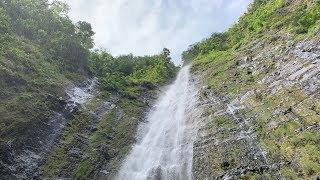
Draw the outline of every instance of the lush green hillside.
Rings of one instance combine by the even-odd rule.
[[[255,0],[245,15],[225,33],[215,33],[210,37],[193,45],[182,54],[185,62],[193,61],[193,73],[202,75],[204,84],[207,88],[203,90],[203,99],[217,98],[215,104],[206,110],[207,116],[209,122],[206,128],[200,130],[215,137],[217,144],[209,143],[204,148],[199,141],[199,147],[195,152],[195,159],[194,170],[197,178],[212,177],[226,177],[231,175],[244,178],[283,178],[293,179],[300,178],[304,179],[320,177],[320,135],[319,130],[320,124],[319,70],[320,14],[320,0]],[[222,110],[230,113],[221,114]],[[246,136],[242,138],[244,131]]]
[[[56,1],[49,3],[45,0],[1,0],[0,5],[0,153],[0,176],[5,175],[12,178],[20,173],[25,176],[19,167],[14,169],[17,158],[23,153],[39,150],[43,136],[51,136],[47,133],[49,123],[55,113],[63,113],[67,99],[66,90],[93,76],[97,77],[99,82],[99,92],[93,101],[92,110],[101,103],[110,101],[111,96],[119,99],[127,116],[141,118],[148,105],[141,96],[153,92],[158,87],[167,83],[174,77],[177,69],[170,60],[170,52],[166,49],[158,55],[153,56],[137,57],[130,55],[115,57],[102,50],[92,50],[94,45],[92,37],[94,33],[89,23],[85,22],[74,23],[67,17],[68,5]],[[71,126],[64,129],[66,137],[72,137],[77,129],[80,133],[82,128],[86,128],[84,121],[91,120],[92,114],[83,112],[80,106],[78,114],[69,114],[67,120],[80,126]],[[100,126],[98,133],[93,134],[96,130],[90,133],[96,138],[94,145],[104,142],[109,136],[100,136],[101,131],[108,131],[104,127],[108,121],[116,121],[112,114],[105,115],[105,121],[101,121],[102,125],[95,121],[94,125]],[[115,133],[123,133],[126,127],[132,129],[126,137],[122,137],[124,141],[130,138],[130,143],[118,145],[120,147],[132,145],[135,130],[132,125],[128,126],[121,125],[122,131],[115,129]],[[58,176],[58,169],[53,168],[45,175]],[[138,120],[131,120],[127,118],[126,124],[137,124]],[[55,139],[58,145],[64,148],[65,141],[59,142]],[[51,156],[48,167],[53,167],[49,164],[56,160]],[[68,172],[66,177],[70,177],[73,172]]]
[[[13,140],[21,135],[24,136],[26,132],[24,128],[32,128],[33,124],[47,120],[52,114],[52,110],[58,108],[57,99],[64,96],[64,91],[65,87],[70,85],[72,81],[78,82],[84,79],[89,74],[87,62],[89,55],[89,50],[93,45],[91,37],[93,33],[89,24],[82,22],[74,25],[65,15],[66,8],[64,4],[57,3],[49,5],[42,1],[38,0],[30,1],[10,0],[0,2],[0,17],[1,21],[0,48],[0,91],[1,103],[0,116],[1,124],[0,129],[2,140]],[[47,100],[49,95],[54,95],[50,102]]]

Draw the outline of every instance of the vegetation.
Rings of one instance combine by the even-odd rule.
[[[282,31],[296,35],[302,34],[306,35],[313,32],[314,28],[319,28],[317,23],[320,19],[320,0],[314,0],[310,1],[304,0],[300,0],[296,3],[284,0],[255,0],[251,5],[251,6],[246,14],[240,18],[239,22],[231,27],[227,32],[221,33],[213,33],[210,37],[205,39],[200,42],[190,46],[187,51],[183,52],[182,57],[185,62],[196,59],[196,56],[208,54],[213,51],[218,51],[235,50],[240,47],[259,37],[265,36],[270,34],[270,31]]]
[[[95,76],[100,77],[101,81],[101,88],[106,91],[111,92],[115,91],[124,95],[133,96],[137,93],[138,89],[134,90],[136,88],[140,87],[144,87],[151,88],[156,86],[161,85],[174,77],[177,69],[174,65],[170,60],[170,51],[165,48],[161,54],[152,56],[136,57],[132,55],[125,55],[114,57],[110,54],[103,50],[92,52],[89,64],[91,72],[93,72]]]
[[[109,92],[118,91],[132,96],[135,91],[131,87],[131,85],[145,85],[150,84],[150,86],[161,85],[174,76],[176,69],[169,59],[170,53],[166,48],[162,54],[154,56],[136,57],[129,55],[114,57],[104,51],[90,51],[93,46],[92,36],[94,35],[90,24],[86,22],[79,22],[75,24],[68,18],[67,13],[68,9],[67,5],[57,1],[50,3],[44,0],[5,0],[0,2],[0,74],[0,94],[1,100],[0,105],[1,129],[1,134],[4,134],[22,123],[32,123],[36,119],[41,121],[49,117],[54,107],[54,102],[47,102],[47,97],[52,95],[56,99],[64,95],[64,87],[73,82],[79,83],[92,74],[100,77],[102,89]],[[28,108],[26,108],[26,103],[28,103]]]
[[[291,50],[292,44],[299,42],[303,39],[314,40],[318,41],[320,26],[320,0],[299,0],[295,1],[277,0],[255,0],[245,15],[241,17],[237,23],[224,33],[214,33],[212,36],[190,46],[188,50],[183,53],[182,57],[185,63],[193,61],[193,71],[202,74],[204,83],[213,91],[230,99],[240,98],[249,91],[255,91],[254,95],[244,102],[249,109],[244,110],[246,118],[253,119],[251,123],[259,136],[260,144],[269,152],[268,157],[275,164],[279,163],[286,164],[281,166],[281,174],[286,178],[293,179],[300,178],[305,179],[318,177],[320,173],[319,164],[319,133],[316,126],[319,122],[319,99],[306,94],[302,87],[297,85],[286,87],[272,95],[268,90],[268,86],[262,82],[281,66],[281,60],[294,61],[294,57],[288,56],[287,52]],[[245,179],[262,177],[263,173],[259,174],[250,172],[242,177]],[[221,127],[225,127],[223,119],[218,117],[213,120]]]
[[[50,4],[42,0],[34,0],[30,1],[24,0],[5,0],[0,2],[0,19],[1,23],[0,28],[0,98],[0,114],[1,124],[0,128],[1,136],[10,137],[5,135],[9,133],[14,134],[23,135],[23,128],[32,124],[46,120],[51,116],[52,112],[57,106],[57,98],[64,95],[64,89],[60,87],[67,86],[71,81],[78,82],[84,80],[85,76],[90,74],[87,61],[90,53],[89,48],[93,47],[92,35],[93,35],[90,24],[83,22],[73,24],[66,16],[67,9],[66,5],[56,1]],[[11,139],[17,136],[10,136]],[[56,98],[48,99],[52,96]]]
[[[126,153],[134,140],[135,127],[143,116],[148,104],[141,95],[151,93],[159,86],[169,82],[175,75],[177,68],[170,60],[170,51],[166,48],[159,55],[138,57],[131,55],[113,56],[104,50],[92,50],[94,46],[93,39],[94,32],[89,23],[81,21],[74,24],[67,16],[68,6],[62,2],[56,1],[50,2],[46,0],[1,0],[0,5],[0,146],[10,142],[11,148],[23,151],[27,147],[33,147],[27,140],[36,141],[37,133],[46,132],[47,123],[55,112],[60,112],[63,108],[66,97],[65,89],[94,76],[98,78],[100,92],[92,103],[88,104],[88,109],[94,111],[115,95],[120,101],[114,103],[126,113],[121,124],[116,123],[118,119],[111,114],[102,118],[101,122],[97,122],[91,111],[80,110],[70,117],[71,122],[63,136],[62,140],[49,158],[45,170],[45,174],[51,177],[64,176],[77,178],[87,178],[93,170],[91,165],[109,162],[104,155],[96,151],[101,146],[111,137],[105,134],[115,134],[116,138],[110,142],[115,150],[119,150],[114,157],[118,154],[122,156]],[[87,159],[70,159],[68,152],[79,144],[78,140],[79,134],[87,134],[90,138],[90,143],[79,148],[85,151]],[[88,125],[98,125],[97,132],[88,132]],[[3,166],[1,154],[0,159],[0,170]],[[105,147],[107,152],[112,147]],[[62,171],[69,168],[70,172]]]

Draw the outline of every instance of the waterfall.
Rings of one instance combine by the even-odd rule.
[[[190,64],[181,69],[175,81],[159,99],[153,111],[150,112],[147,118],[147,123],[145,132],[141,140],[135,145],[123,164],[116,179],[122,180],[167,179],[179,179],[183,180],[192,178],[193,143],[196,136],[196,126],[194,121],[195,112],[197,92],[190,76]]]

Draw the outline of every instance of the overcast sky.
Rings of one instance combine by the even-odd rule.
[[[165,46],[171,50],[173,61],[179,64],[181,52],[188,48],[188,45],[195,43],[215,32],[222,32],[235,23],[241,14],[243,14],[252,0],[89,0],[64,0],[70,7],[69,17],[74,21],[84,20],[91,23],[96,34],[94,38],[96,47],[104,48],[114,55],[127,54],[132,53],[135,55],[147,55],[159,53]]]

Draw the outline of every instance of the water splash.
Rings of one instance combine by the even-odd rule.
[[[67,106],[69,106],[69,108],[67,109],[73,110],[76,106],[84,104],[90,100],[94,95],[94,92],[97,86],[98,81],[97,78],[87,80],[84,84],[84,86],[78,87],[80,86],[76,86],[71,89],[67,91],[67,96],[68,94],[69,98]]]
[[[140,142],[134,146],[132,151],[128,156],[120,170],[117,179],[121,180],[125,180],[129,179],[133,180],[150,179],[192,179],[193,142],[194,142],[196,135],[196,126],[194,121],[196,118],[192,117],[197,113],[194,113],[196,102],[197,93],[190,79],[190,73],[189,75],[190,66],[186,66],[181,69],[176,80],[159,100],[154,110],[148,115],[148,123],[146,132]]]

